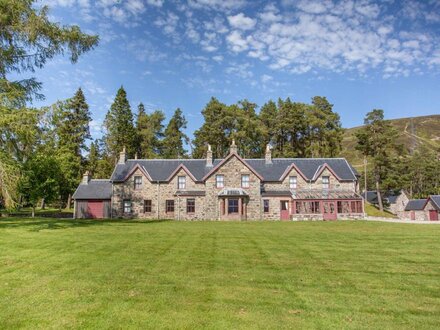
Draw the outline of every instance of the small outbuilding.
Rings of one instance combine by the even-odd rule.
[[[112,186],[111,182],[107,179],[103,180],[99,179],[91,179],[90,174],[86,172],[81,183],[73,195],[74,203],[74,218],[92,218],[96,219],[111,218],[111,208]]]
[[[400,190],[401,191],[388,191],[383,193],[382,198],[385,208],[392,213],[401,216],[404,211],[409,199],[404,191]],[[376,205],[380,204],[378,202],[377,191],[367,191],[367,201],[371,204]],[[365,193],[362,193],[362,197],[365,197]]]
[[[403,214],[403,218],[412,220],[431,221],[438,221],[440,217],[439,218],[440,208],[440,195],[431,195],[426,199],[421,199],[411,200],[406,204],[405,210]]]

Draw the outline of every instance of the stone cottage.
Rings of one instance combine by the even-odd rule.
[[[358,193],[358,172],[343,158],[272,158],[270,146],[267,147],[264,159],[243,159],[238,153],[237,147],[233,141],[228,156],[222,159],[213,159],[209,145],[206,159],[127,159],[125,150],[120,153],[119,160],[109,180],[92,180],[87,172],[73,197],[75,201],[75,218],[141,218],[146,219],[209,220],[327,220],[360,218],[364,216],[363,200]]]
[[[429,221],[438,221],[440,218],[439,213],[440,215],[440,195],[431,195],[426,199],[420,199],[410,200],[405,208],[405,210],[402,215],[402,219]]]

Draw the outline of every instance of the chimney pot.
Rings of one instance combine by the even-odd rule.
[[[120,153],[119,157],[118,164],[125,164],[125,163],[127,159],[126,150],[125,146],[124,146],[122,151]]]
[[[86,186],[89,182],[91,178],[90,172],[88,171],[87,171],[83,174],[83,178],[81,183],[84,184],[86,184]]]
[[[265,163],[268,164],[272,164],[272,161],[271,148],[269,144],[268,143],[266,147],[265,158]]]
[[[209,143],[208,145],[208,149],[207,153],[206,166],[211,167],[213,166],[213,161],[211,145]]]
[[[233,138],[232,143],[230,147],[230,153],[238,153],[238,149],[235,143],[235,138],[234,140]]]

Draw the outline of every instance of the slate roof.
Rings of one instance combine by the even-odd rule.
[[[390,204],[395,204],[397,200],[397,199],[402,193],[401,191],[397,192],[397,193],[393,191],[389,191],[382,194],[382,196],[383,200],[388,202]],[[377,191],[373,190],[375,191],[367,191],[367,201],[372,204],[378,204]],[[362,197],[364,197],[366,193],[362,193]]]
[[[416,199],[414,200],[409,200],[405,208],[405,211],[410,211],[423,210],[425,204],[427,200],[428,199]]]
[[[430,195],[429,197],[430,199],[435,205],[438,209],[439,211],[440,209],[440,195]]]
[[[286,169],[293,164],[303,173],[307,180],[312,180],[319,168],[326,164],[330,167],[341,180],[350,181],[356,180],[357,173],[348,163],[344,158],[282,158],[278,159],[272,159],[272,164],[266,164],[265,159],[244,159],[244,161],[260,175],[266,181],[279,181]],[[179,165],[183,164],[196,179],[197,181],[201,181],[203,177],[222,161],[222,159],[217,159],[213,161],[213,167],[206,167],[206,159],[168,160],[149,160],[142,159],[138,160],[129,160],[124,164],[117,164],[109,181],[119,182],[123,181],[130,172],[137,164],[143,168],[150,176],[153,181],[166,181]]]
[[[88,184],[80,184],[77,189],[73,195],[73,199],[79,200],[80,199],[111,199],[112,193],[112,184],[109,180],[105,180],[91,179]]]

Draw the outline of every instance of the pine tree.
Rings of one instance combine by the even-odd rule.
[[[195,138],[193,142],[194,146],[193,155],[194,158],[200,158],[204,157],[207,149],[207,144],[211,145],[214,158],[220,158],[225,156],[229,150],[230,140],[229,134],[232,128],[231,127],[230,120],[228,120],[228,107],[223,103],[219,102],[216,98],[212,97],[211,99],[201,112],[204,118],[204,124],[197,130],[194,133]]]
[[[271,100],[264,104],[260,111],[259,116],[260,121],[263,127],[263,132],[262,145],[263,151],[267,144],[271,143],[275,143],[276,138],[277,134],[277,129],[276,122],[278,110],[276,103]]]
[[[164,135],[163,130],[164,127],[162,122],[165,118],[164,112],[157,110],[150,114],[146,114],[144,106],[141,102],[138,107],[138,113],[137,117],[136,126],[138,138],[138,156],[142,158],[158,158],[162,156],[162,139]]]
[[[134,155],[136,151],[136,131],[133,124],[133,116],[130,105],[127,98],[127,95],[123,87],[121,86],[118,91],[112,105],[105,118],[104,125],[106,129],[105,142],[108,155],[114,160],[116,160],[120,151],[125,146],[129,155]]]
[[[89,108],[81,88],[79,88],[72,99],[67,100],[66,105],[67,110],[62,125],[59,129],[60,145],[69,148],[75,155],[80,156],[83,151],[87,151],[86,141],[91,139],[90,130],[89,126],[91,119]]]
[[[163,142],[163,154],[164,158],[172,159],[176,158],[177,160],[186,156],[186,151],[184,148],[184,143],[189,144],[189,139],[183,131],[186,127],[187,122],[180,109],[178,107],[175,111],[173,116],[170,120],[165,130],[165,136]]]
[[[372,163],[374,180],[377,193],[380,211],[383,211],[383,206],[381,190],[381,183],[385,180],[390,168],[393,163],[393,158],[397,149],[396,139],[397,133],[388,121],[384,120],[384,111],[379,109],[375,109],[366,115],[364,122],[365,126],[360,129],[356,134],[357,140],[357,144],[356,149],[362,152],[363,156],[371,158]]]
[[[100,159],[99,144],[98,140],[97,139],[91,143],[88,158],[88,165],[87,167],[89,172],[93,175],[96,173],[98,167],[98,163]]]

